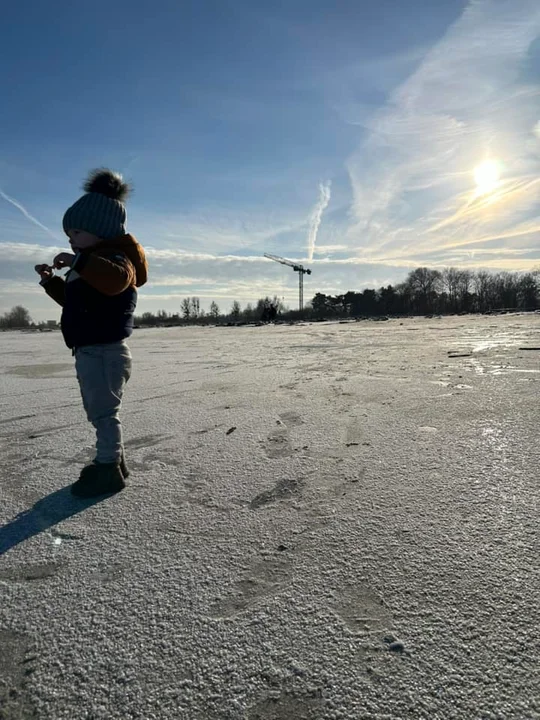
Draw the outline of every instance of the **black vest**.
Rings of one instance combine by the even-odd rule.
[[[133,317],[137,301],[137,291],[135,287],[129,287],[119,295],[109,296],[99,292],[79,277],[72,280],[66,279],[65,286],[65,298],[61,320],[62,333],[67,346],[73,348],[88,345],[112,343],[120,341],[130,336],[133,330]]]

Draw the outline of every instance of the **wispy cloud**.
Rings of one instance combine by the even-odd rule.
[[[321,245],[319,244],[314,250],[315,254],[320,255],[327,255],[345,252],[349,250],[349,248],[347,245],[333,244]]]
[[[199,296],[205,308],[214,299],[227,308],[235,298],[244,304],[268,295],[277,295],[294,308],[297,302],[297,276],[289,270],[256,254],[241,256],[230,254],[223,255],[172,248],[158,248],[148,247],[147,252],[150,268],[150,280],[140,293],[139,312],[164,308],[171,312],[179,309],[181,298],[188,296]],[[375,287],[402,281],[410,270],[425,262],[434,267],[442,267],[450,261],[458,267],[501,269],[501,261],[495,247],[479,246],[462,251],[433,249],[422,254],[408,253],[396,249],[375,253],[368,259],[357,256],[315,258],[311,265],[314,274],[306,279],[306,298],[319,291],[332,294],[361,289],[366,286]],[[16,304],[23,304],[29,308],[35,319],[55,318],[60,309],[45,297],[34,269],[35,263],[48,262],[59,251],[60,247],[21,243],[0,243],[0,314]],[[510,270],[521,270],[527,263],[539,265],[540,250],[534,246],[529,237],[524,237],[524,244],[520,249],[514,248],[505,256],[505,267]]]
[[[499,239],[500,267],[512,257],[508,250],[524,225],[531,232],[540,230],[540,223],[532,221],[540,198],[540,140],[538,133],[540,110],[540,88],[532,84],[525,71],[532,43],[540,36],[540,4],[535,0],[477,0],[471,2],[461,17],[431,50],[415,72],[393,95],[386,106],[371,117],[367,136],[348,164],[354,196],[352,211],[353,221],[347,233],[347,240],[356,244],[357,254],[365,260],[381,257],[382,253],[420,258],[436,248],[449,250]],[[498,159],[502,167],[501,183],[495,192],[478,197],[475,192],[473,168],[488,159]]]
[[[0,189],[0,195],[6,202],[10,204],[22,213],[24,217],[28,219],[32,223],[36,226],[40,228],[52,238],[57,241],[59,241],[59,237],[53,231],[30,214],[22,204],[13,198],[8,195]]]
[[[319,197],[310,217],[308,239],[308,260],[312,262],[317,238],[317,234],[320,226],[323,214],[329,203],[331,198],[331,184],[329,180],[327,183],[319,183]]]

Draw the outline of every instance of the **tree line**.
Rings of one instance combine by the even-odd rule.
[[[442,271],[421,267],[410,272],[405,281],[397,285],[388,285],[377,290],[368,288],[362,292],[350,292],[333,296],[317,293],[311,303],[310,314],[316,318],[328,318],[340,316],[365,317],[389,315],[412,315],[486,313],[508,309],[517,310],[537,310],[540,306],[540,270],[525,273],[474,271],[449,268]]]
[[[136,326],[244,323],[261,321],[270,306],[274,306],[280,319],[291,321],[299,319],[329,319],[337,317],[375,317],[379,316],[484,313],[505,310],[536,310],[540,308],[540,270],[522,273],[475,271],[447,268],[441,271],[420,267],[409,273],[404,282],[375,289],[369,288],[361,292],[353,291],[335,295],[317,293],[301,314],[298,310],[289,310],[277,296],[261,298],[255,303],[249,303],[243,308],[236,299],[228,310],[222,311],[214,300],[206,313],[198,297],[188,297],[183,299],[178,312],[169,313],[163,309],[155,313],[145,312],[135,317]],[[16,306],[0,317],[0,330],[51,327],[51,323],[33,323],[29,311],[22,306]]]
[[[442,271],[419,267],[409,273],[405,281],[399,284],[384,286],[378,289],[368,288],[361,292],[349,291],[343,294],[331,295],[317,293],[302,313],[290,310],[276,297],[260,299],[256,304],[249,303],[243,309],[238,301],[234,301],[230,309],[222,313],[218,305],[213,301],[207,314],[201,309],[199,298],[184,298],[179,313],[168,313],[163,310],[155,314],[147,312],[136,318],[137,325],[234,323],[260,321],[264,316],[264,310],[270,302],[277,305],[278,314],[282,320],[311,319],[329,319],[337,317],[366,317],[412,315],[486,313],[507,309],[518,310],[535,310],[540,308],[540,270],[524,273],[476,271],[464,270],[450,267]]]
[[[255,322],[261,320],[270,306],[276,307],[277,314],[282,316],[289,312],[281,300],[274,296],[273,298],[267,297],[259,299],[256,303],[248,303],[243,309],[239,301],[233,301],[230,309],[222,311],[217,303],[213,301],[210,306],[209,311],[205,312],[201,307],[200,299],[196,297],[187,297],[182,300],[179,312],[169,313],[163,309],[155,313],[145,312],[135,318],[136,326],[175,325],[193,324],[202,325],[234,323],[232,324]]]

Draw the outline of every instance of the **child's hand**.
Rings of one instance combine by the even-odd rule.
[[[52,278],[54,274],[54,271],[52,267],[46,264],[35,265],[35,270],[40,276],[42,280],[46,281]]]
[[[59,269],[67,267],[71,267],[72,264],[76,256],[70,253],[62,252],[55,257],[53,261],[53,267]]]

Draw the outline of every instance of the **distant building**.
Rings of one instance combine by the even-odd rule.
[[[52,329],[58,327],[58,321],[56,320],[48,320],[46,323],[47,327]]]

